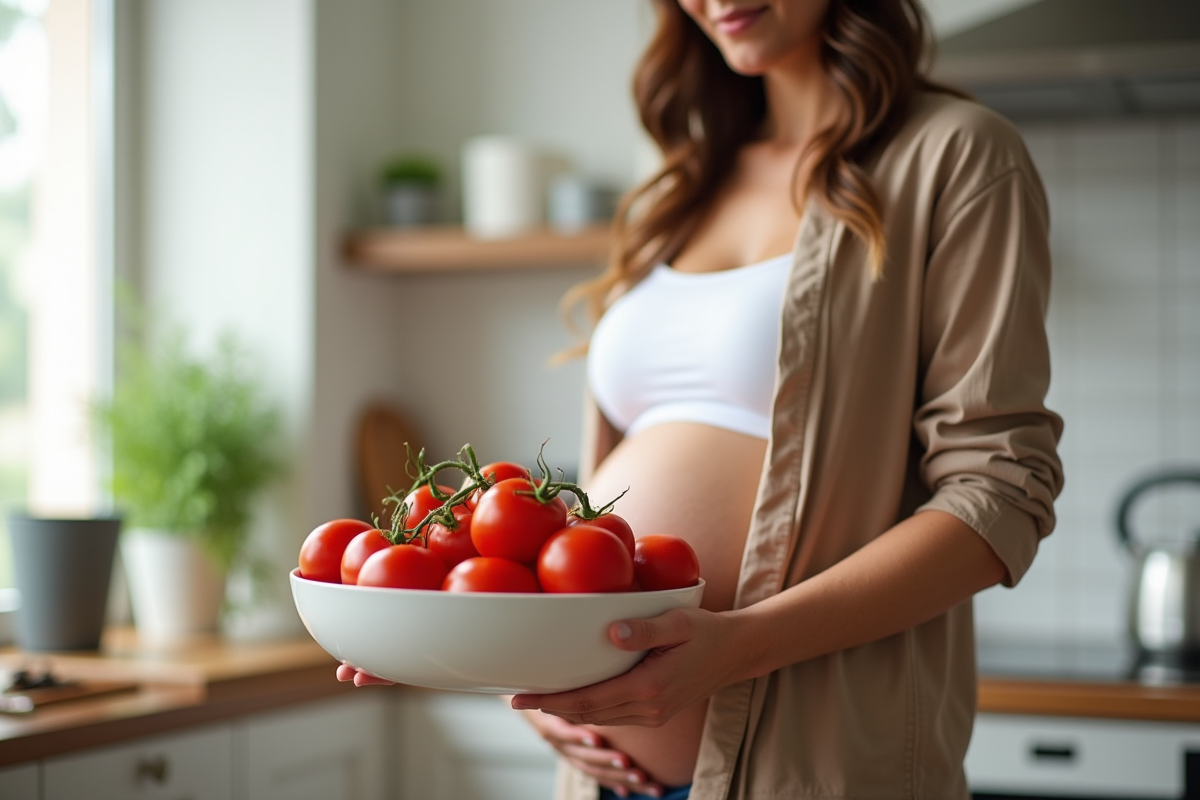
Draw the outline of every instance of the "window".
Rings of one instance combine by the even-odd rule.
[[[0,593],[14,585],[6,521],[9,511],[29,509],[38,514],[72,516],[96,513],[102,500],[89,424],[89,407],[99,387],[107,385],[110,339],[104,332],[110,321],[109,264],[103,253],[110,238],[99,214],[111,159],[101,147],[110,116],[105,110],[110,96],[105,80],[110,70],[96,68],[110,55],[106,2],[99,0],[0,0],[0,513]],[[0,597],[0,610],[15,599],[11,592]]]

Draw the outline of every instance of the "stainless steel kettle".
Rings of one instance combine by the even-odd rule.
[[[1124,494],[1118,507],[1116,523],[1120,542],[1139,561],[1128,616],[1129,631],[1135,644],[1143,651],[1155,655],[1190,659],[1200,656],[1200,527],[1184,540],[1171,545],[1148,543],[1132,534],[1131,523],[1135,504],[1149,492],[1169,485],[1192,484],[1200,491],[1200,468],[1157,471],[1137,481]]]

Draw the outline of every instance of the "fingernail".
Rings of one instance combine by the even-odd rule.
[[[525,701],[514,698],[510,706],[515,710],[526,710],[533,707],[525,702]]]
[[[611,763],[613,767],[620,769],[625,766],[621,759],[617,758],[614,758]]]
[[[615,625],[615,633],[617,638],[622,641],[627,640],[631,637],[632,633],[631,627],[626,623],[620,622]]]
[[[646,790],[646,794],[647,794],[653,797],[662,797],[662,790],[657,787],[650,787]]]
[[[644,781],[642,777],[638,772],[633,772],[628,774],[627,779],[630,783],[636,784],[640,784]]]
[[[617,787],[615,791],[617,795],[623,798],[628,797],[628,791],[623,787]]]

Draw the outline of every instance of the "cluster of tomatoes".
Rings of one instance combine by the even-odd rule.
[[[649,534],[636,539],[629,523],[611,511],[615,501],[595,510],[580,487],[552,479],[539,453],[540,480],[522,465],[498,461],[480,467],[469,445],[460,450],[460,459],[425,466],[422,454],[410,459],[417,479],[407,492],[384,499],[394,507],[389,529],[354,519],[333,520],[315,528],[306,539],[299,554],[299,575],[312,580],[365,586],[469,592],[502,592],[595,593],[666,590],[695,585],[700,578],[697,556],[685,539],[665,534]],[[434,477],[447,468],[458,469],[467,474],[459,490],[435,482]],[[577,503],[571,510],[560,495],[564,490],[575,496]]]

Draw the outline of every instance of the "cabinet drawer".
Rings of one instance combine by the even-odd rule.
[[[972,791],[999,793],[1044,793],[1064,796],[1164,798],[1178,798],[1183,795],[1185,752],[1200,750],[1200,725],[1154,722],[985,714],[978,716],[966,760],[966,770]]]
[[[400,798],[452,798],[456,800],[523,800],[554,797],[556,759],[553,752],[519,713],[509,708],[496,696],[429,692],[408,692],[400,698],[400,746],[397,751],[401,760],[398,793]]]
[[[380,692],[363,690],[352,697],[339,697],[249,718],[236,724],[234,730],[237,757],[236,778],[242,800],[379,800],[386,796],[384,755],[393,759],[399,750],[386,729],[386,709]]]
[[[124,745],[91,749],[78,754],[45,760],[43,764],[43,800],[131,800],[227,800],[233,795],[232,764],[233,748],[231,726],[223,725],[140,740]]]
[[[0,768],[0,798],[7,800],[41,800],[39,767],[38,763],[30,763]]]

